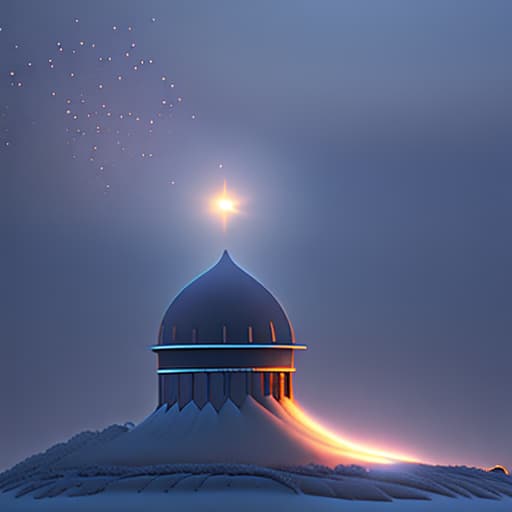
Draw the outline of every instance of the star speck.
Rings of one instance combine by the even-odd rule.
[[[135,35],[134,27],[116,23],[108,24],[103,35],[91,31],[87,21],[71,17],[68,21],[68,26],[80,23],[80,27],[72,27],[76,33],[80,29],[80,37],[69,37],[58,34],[49,44],[43,59],[43,68],[38,66],[39,61],[24,42],[8,45],[10,67],[0,72],[0,87],[8,88],[14,94],[25,95],[32,84],[48,84],[45,94],[53,99],[60,98],[51,103],[56,113],[56,122],[59,118],[64,126],[57,132],[62,134],[63,142],[70,147],[69,156],[76,161],[91,162],[95,171],[101,170],[107,174],[118,158],[127,163],[135,156],[147,160],[155,157],[159,151],[168,151],[169,123],[176,123],[173,104],[182,102],[182,96],[177,96],[171,91],[174,87],[167,69],[150,55],[157,50],[154,46]],[[0,149],[10,147],[13,142],[11,137],[8,141],[0,126]],[[156,23],[156,17],[146,18],[146,23]],[[97,43],[90,40],[93,33],[99,38]],[[196,113],[188,116],[195,120]],[[3,120],[5,112],[0,111]],[[0,89],[0,99],[4,97]]]

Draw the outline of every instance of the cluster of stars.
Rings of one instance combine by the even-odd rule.
[[[112,24],[109,34],[94,34],[95,39],[87,40],[79,30],[81,37],[56,39],[44,60],[37,59],[35,55],[14,54],[7,71],[0,62],[0,92],[4,88],[39,90],[49,86],[45,93],[56,113],[57,125],[64,126],[63,133],[65,143],[73,160],[82,160],[90,164],[98,175],[104,175],[109,168],[123,163],[124,159],[144,161],[153,158],[161,152],[168,136],[172,134],[171,120],[176,116],[176,109],[184,102],[168,72],[151,53],[143,41],[137,41],[135,27]],[[4,104],[0,112],[0,149],[10,147],[12,143],[6,121],[9,116],[9,106]],[[80,18],[73,18],[73,24],[80,24]],[[105,182],[105,191],[111,190],[110,184]],[[197,115],[193,112],[188,118],[195,120]],[[158,19],[151,17],[149,23],[156,23]],[[5,31],[5,27],[0,27],[0,37]],[[14,50],[20,50],[20,45],[15,43]],[[0,49],[4,45],[0,38]]]

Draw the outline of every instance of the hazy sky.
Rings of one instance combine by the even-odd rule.
[[[429,462],[478,465],[512,464],[512,410],[510,403],[512,364],[512,68],[510,64],[512,3],[505,1],[210,1],[3,1],[0,5],[0,181],[1,264],[0,285],[0,469],[85,429],[100,429],[114,422],[140,421],[156,407],[155,356],[147,349],[156,340],[160,319],[169,302],[187,281],[215,262],[226,246],[235,260],[275,293],[293,322],[298,340],[310,348],[297,356],[296,397],[305,409],[332,428],[355,439],[419,456]],[[243,200],[243,211],[225,233],[207,211],[207,198],[221,189],[224,178]]]

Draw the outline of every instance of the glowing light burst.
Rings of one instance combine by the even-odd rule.
[[[224,184],[222,194],[213,199],[211,205],[211,209],[213,213],[221,218],[224,232],[227,230],[227,224],[229,216],[239,213],[239,201],[228,193],[226,180],[224,180]]]

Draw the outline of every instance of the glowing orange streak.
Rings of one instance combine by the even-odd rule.
[[[504,474],[508,476],[510,475],[510,471],[504,466],[499,464],[488,468],[483,468],[485,471],[489,472],[499,470],[503,471]]]
[[[357,444],[342,438],[327,429],[312,419],[291,400],[283,399],[281,403],[283,407],[290,416],[307,430],[310,435],[313,434],[318,441],[334,450],[336,453],[343,454],[351,458],[369,462],[384,464],[390,464],[398,462],[421,462],[417,459],[409,456],[371,448]]]

